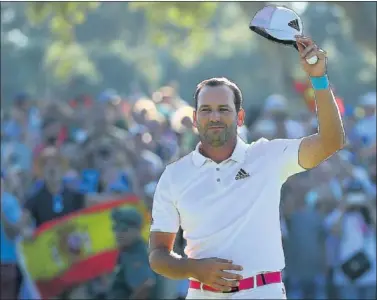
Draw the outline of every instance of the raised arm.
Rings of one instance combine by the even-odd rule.
[[[326,72],[327,72],[326,65],[327,61],[326,52],[319,48],[310,38],[302,37],[298,37],[297,41],[302,67],[311,79],[315,95],[317,111],[317,118],[319,126],[318,133],[304,138],[301,143],[299,150],[299,164],[306,169],[310,169],[315,167],[345,146],[345,133],[340,113],[333,94],[330,88]],[[313,65],[308,64],[307,59],[314,56],[318,56],[318,62]]]

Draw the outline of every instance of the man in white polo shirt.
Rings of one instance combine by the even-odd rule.
[[[317,134],[299,139],[281,139],[271,140],[261,139],[251,144],[247,144],[237,136],[237,127],[243,125],[245,114],[242,108],[242,94],[235,84],[224,78],[215,78],[204,81],[198,85],[195,95],[196,107],[194,114],[194,121],[200,135],[200,142],[194,151],[166,167],[158,183],[154,198],[150,242],[150,264],[154,271],[168,278],[176,280],[190,278],[190,286],[187,299],[285,299],[285,292],[281,277],[281,271],[285,265],[281,237],[279,212],[280,192],[282,185],[290,176],[316,166],[344,146],[344,132],[341,118],[326,75],[326,54],[316,46],[311,39],[304,37],[297,37],[301,63],[305,72],[310,76],[316,95],[319,130]],[[187,258],[180,258],[172,252],[175,235],[180,225],[182,227],[187,244],[185,251]],[[316,55],[319,61],[314,65],[308,64],[306,60]]]

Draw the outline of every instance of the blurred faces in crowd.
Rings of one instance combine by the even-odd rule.
[[[41,154],[38,160],[38,165],[40,174],[47,187],[52,192],[57,192],[60,190],[63,178],[67,169],[67,163],[63,157],[62,157],[57,148],[51,146],[44,149]]]
[[[359,119],[356,124],[355,128],[356,134],[360,138],[363,147],[369,147],[376,144],[376,92],[371,92],[361,97],[359,104]]]
[[[277,94],[273,94],[268,97],[265,101],[264,107],[259,120],[253,125],[259,127],[258,130],[262,130],[262,132],[257,134],[257,136],[261,137],[265,130],[268,136],[272,136],[275,138],[299,138],[305,136],[306,132],[304,124],[292,119],[289,115],[288,103],[285,97],[281,95]],[[256,124],[259,122],[265,122],[261,125]],[[265,121],[268,120],[269,124]]]
[[[317,124],[312,112],[300,112],[299,116],[289,108],[293,105],[281,95],[270,95],[253,119],[251,128],[242,127],[243,113],[231,87],[221,84],[217,86],[204,86],[197,97],[197,106],[192,107],[180,98],[175,87],[166,85],[151,95],[151,99],[138,96],[128,103],[127,110],[124,109],[125,100],[120,97],[116,91],[106,90],[93,100],[86,95],[80,95],[68,106],[63,101],[44,104],[37,107],[30,101],[30,97],[17,96],[8,115],[2,119],[2,166],[7,168],[7,185],[10,191],[22,201],[28,191],[28,182],[32,180],[32,149],[36,152],[39,179],[45,180],[47,185],[53,189],[58,189],[63,179],[81,181],[91,170],[99,176],[100,186],[96,191],[102,193],[135,193],[144,200],[148,208],[152,208],[153,195],[158,179],[166,164],[192,151],[201,139],[214,147],[218,146],[237,136],[253,141],[263,137],[268,139],[281,138],[297,138],[317,131]],[[360,100],[357,113],[344,116],[349,146],[309,173],[294,177],[284,185],[288,188],[282,200],[283,215],[287,222],[287,234],[284,239],[289,239],[289,216],[298,210],[310,207],[325,215],[331,214],[347,197],[349,183],[356,179],[364,183],[363,192],[366,196],[376,183],[375,137],[375,122],[376,106],[375,93],[370,93]],[[35,129],[32,135],[28,129],[32,128],[32,123]],[[119,241],[125,241],[121,235]],[[41,143],[39,148],[34,146]]]

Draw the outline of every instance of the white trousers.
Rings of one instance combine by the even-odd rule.
[[[276,283],[274,284],[270,284],[254,288],[233,293],[219,293],[208,291],[204,291],[193,289],[189,289],[186,299],[286,299],[286,293],[284,283]]]

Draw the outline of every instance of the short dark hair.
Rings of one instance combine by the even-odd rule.
[[[238,113],[242,106],[242,102],[243,100],[241,91],[237,85],[233,82],[226,78],[222,77],[220,78],[211,78],[203,81],[198,84],[194,95],[195,107],[196,110],[198,107],[198,98],[199,94],[203,87],[207,86],[214,87],[219,86],[223,86],[221,85],[227,86],[233,91],[234,95],[234,102],[236,110]]]

